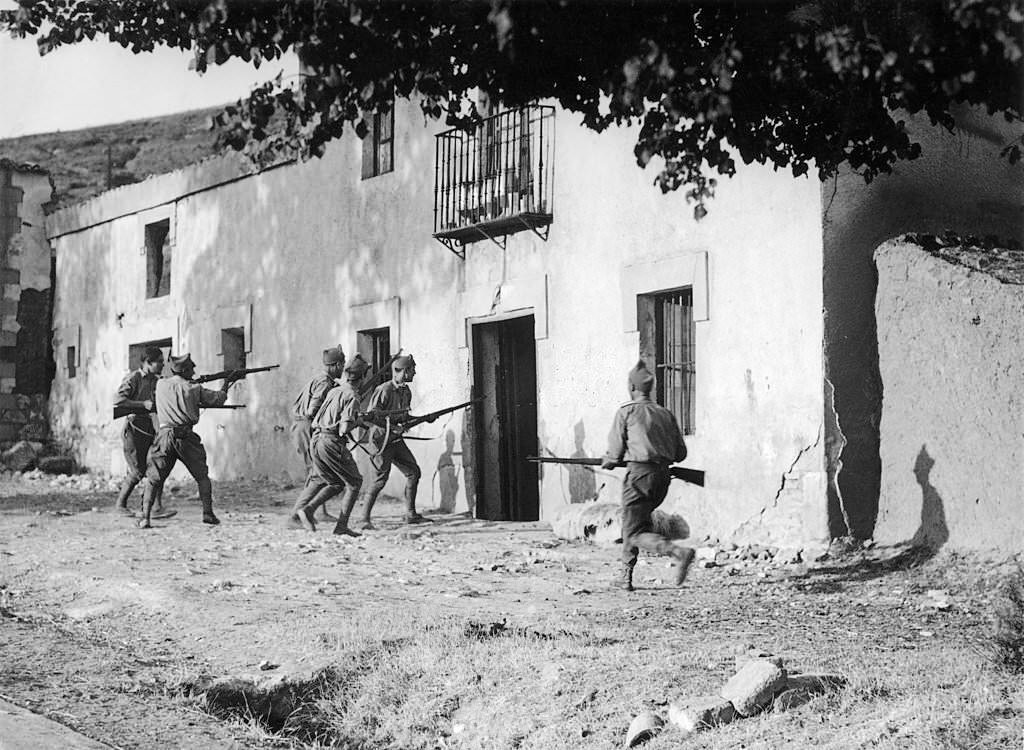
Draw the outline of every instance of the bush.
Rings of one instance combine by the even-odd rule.
[[[1024,567],[1018,566],[1000,588],[996,606],[995,634],[993,638],[992,659],[997,667],[1016,673],[1024,673]]]

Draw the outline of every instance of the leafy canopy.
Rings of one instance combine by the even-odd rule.
[[[139,54],[160,45],[192,50],[197,72],[237,57],[258,66],[293,48],[304,64],[301,87],[279,77],[223,112],[216,120],[223,142],[260,160],[290,154],[317,156],[350,125],[361,138],[367,132],[367,113],[389,109],[394,96],[416,99],[425,115],[465,128],[478,122],[477,92],[510,108],[540,99],[553,99],[597,132],[620,122],[642,123],[634,151],[640,166],[661,157],[656,183],[666,192],[683,187],[700,217],[716,183],[711,174],[733,174],[736,157],[806,174],[813,163],[824,180],[845,163],[868,180],[921,153],[900,119],[923,110],[934,124],[952,129],[957,104],[979,105],[1019,123],[1022,112],[1024,0],[818,0],[811,2],[686,2],[682,0],[282,0],[274,3],[243,0],[19,0],[19,9],[6,12],[0,22],[16,36],[37,36],[41,53],[101,35]],[[1016,163],[1024,141],[1018,138],[1004,146],[1003,155]]]

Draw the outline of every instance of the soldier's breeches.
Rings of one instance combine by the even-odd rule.
[[[312,467],[312,462],[310,454],[311,430],[311,422],[307,419],[297,419],[293,421],[291,428],[291,434],[293,445],[296,451],[302,459],[306,470],[307,480]]]
[[[376,497],[385,486],[389,477],[392,465],[398,468],[407,479],[407,487],[412,488],[413,495],[421,476],[421,470],[419,466],[404,440],[396,440],[385,448],[377,458],[378,466],[374,473],[371,484],[366,491],[367,496]]]
[[[653,531],[652,514],[665,498],[671,478],[666,468],[648,464],[629,464],[622,491],[622,561],[630,565],[635,563],[639,549],[658,554],[664,554],[668,543],[666,539]]]
[[[148,484],[157,489],[161,488],[179,460],[184,464],[191,475],[200,485],[201,495],[204,480],[208,480],[208,470],[206,452],[198,435],[191,431],[177,430],[170,428],[160,428],[150,450],[146,473]]]
[[[136,428],[130,422],[126,423],[122,432],[122,442],[127,471],[124,484],[130,484],[133,489],[146,474],[148,453],[154,441],[154,435]]]

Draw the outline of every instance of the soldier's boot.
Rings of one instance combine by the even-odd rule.
[[[319,507],[319,511],[318,520],[325,522],[336,522],[338,518],[330,514],[325,504]]]
[[[127,503],[131,494],[139,482],[131,478],[126,478],[121,485],[116,503],[116,510],[122,514],[128,516],[134,516],[134,514],[128,507]]]
[[[219,525],[220,521],[213,512],[212,489],[212,484],[208,478],[198,483],[199,485],[199,493],[203,511],[202,522],[209,525]]]
[[[333,531],[333,535],[342,535],[356,537],[362,536],[359,533],[349,528],[348,523],[350,517],[358,496],[358,487],[348,487],[343,498],[341,510],[336,524]]]
[[[628,563],[622,562],[619,569],[611,583],[613,588],[629,591],[633,591],[634,589],[632,580],[635,563]]]
[[[315,523],[314,519],[316,515],[316,511],[322,508],[325,503],[340,493],[341,489],[335,486],[329,485],[324,485],[316,494],[310,502],[300,512],[300,523],[304,517],[312,523]]]
[[[142,506],[142,517],[138,523],[139,528],[147,529],[151,528],[151,517],[155,490],[151,482],[145,481],[144,488]]]
[[[376,528],[371,520],[371,515],[372,509],[381,490],[376,488],[372,488],[364,495],[365,501],[361,526],[361,530],[373,530]]]
[[[403,520],[407,524],[413,524],[430,523],[431,521],[417,512],[415,506],[418,484],[410,482],[406,485],[404,493],[405,507],[405,512]]]
[[[324,486],[307,478],[306,482],[292,509],[287,522],[289,525],[296,522],[301,524],[305,528],[311,531],[315,530],[315,525],[311,520],[310,515],[304,512],[305,508],[310,505],[313,500]]]
[[[679,544],[671,542],[667,542],[658,550],[663,554],[670,556],[675,560],[674,569],[674,582],[676,586],[680,586],[685,580],[695,556],[695,552],[692,548]]]

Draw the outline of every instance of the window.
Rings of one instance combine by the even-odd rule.
[[[638,313],[640,340],[640,356],[656,376],[655,401],[674,413],[684,434],[689,435],[695,433],[695,329],[693,315],[692,288],[652,294],[638,295]]]
[[[357,332],[357,351],[369,364],[371,373],[376,372],[383,368],[391,356],[390,349],[390,331],[388,327],[364,330]]]
[[[244,327],[222,329],[222,344],[223,370],[246,369],[246,361]]]
[[[366,179],[393,171],[394,167],[393,153],[394,109],[393,104],[387,113],[373,113],[370,125],[370,130],[363,139],[362,179]]]
[[[67,359],[67,366],[68,378],[75,378],[77,373],[77,350],[76,346],[68,346],[66,351]]]
[[[146,271],[147,276],[146,297],[151,298],[166,296],[170,293],[172,248],[170,241],[170,219],[166,219],[145,225],[145,245],[147,262]]]
[[[161,349],[164,355],[165,361],[169,358],[172,347],[172,338],[166,338],[162,339],[129,344],[128,355],[128,370],[134,370],[142,367],[142,359],[145,349],[149,347],[156,347]]]

